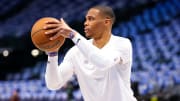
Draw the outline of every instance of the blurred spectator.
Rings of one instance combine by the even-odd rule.
[[[20,101],[20,98],[17,90],[14,90],[12,95],[10,99],[10,101]]]

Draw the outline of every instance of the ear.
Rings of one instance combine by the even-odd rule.
[[[105,20],[105,24],[110,24],[111,23],[111,19],[107,17]]]

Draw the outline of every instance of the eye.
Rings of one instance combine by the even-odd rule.
[[[95,19],[93,17],[89,17],[88,19],[89,21],[93,21]]]

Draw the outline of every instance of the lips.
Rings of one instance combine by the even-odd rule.
[[[88,28],[84,28],[84,32],[86,33],[90,30]]]

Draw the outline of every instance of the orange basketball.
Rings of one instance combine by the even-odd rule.
[[[45,35],[45,32],[49,30],[44,30],[43,27],[47,24],[44,22],[49,21],[57,20],[56,18],[50,17],[43,17],[36,21],[32,27],[31,32],[31,38],[34,45],[38,48],[43,51],[45,51],[49,52],[53,50],[58,49],[62,46],[65,40],[66,39],[62,36],[61,36],[54,40],[49,40],[49,38],[53,36],[55,34],[57,33],[55,33],[50,35]]]

